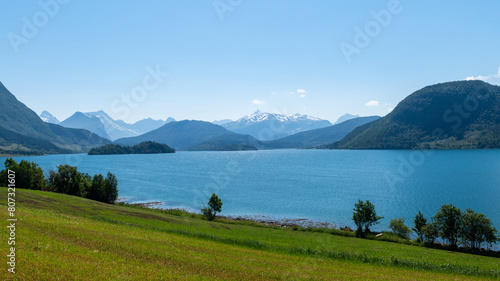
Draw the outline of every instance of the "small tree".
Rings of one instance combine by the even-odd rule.
[[[221,212],[222,202],[215,193],[212,193],[212,194],[208,202],[208,206],[201,209],[201,210],[203,214],[207,219],[211,221],[215,219],[216,215],[216,213],[220,213]]]
[[[411,231],[404,223],[405,222],[405,218],[404,217],[402,218],[394,219],[390,221],[390,223],[389,227],[394,233],[403,238],[408,238]]]
[[[367,200],[368,201],[364,202],[358,198],[358,203],[355,203],[355,206],[353,214],[353,220],[357,227],[356,235],[358,236],[365,237],[365,233],[370,233],[369,227],[379,223],[379,220],[383,218],[376,215],[375,208],[373,204]]]
[[[436,223],[430,223],[425,225],[424,224],[421,229],[424,239],[425,242],[428,243],[433,244],[435,240],[439,235],[439,232]]]
[[[457,243],[460,236],[460,232],[462,216],[462,213],[459,208],[451,204],[446,205],[442,205],[433,219],[436,223],[439,232],[439,236],[447,240],[453,248],[457,248]]]
[[[495,237],[496,229],[491,225],[491,220],[481,213],[477,213],[470,209],[467,209],[465,213],[462,216],[462,222],[461,233],[462,242],[468,247],[474,249],[479,249],[484,242],[489,242],[487,238]]]
[[[108,172],[106,178],[104,182],[105,184],[104,195],[104,199],[102,202],[110,204],[112,204],[117,200],[118,196],[118,189],[117,187],[118,183],[115,175],[109,172]]]
[[[58,168],[58,172],[54,175],[52,183],[55,188],[55,192],[71,195],[80,196],[84,195],[85,191],[85,180],[82,174],[78,172],[76,167],[68,165],[59,165]]]
[[[422,229],[427,223],[427,220],[420,211],[419,211],[414,220],[414,227],[413,229],[420,239],[422,240],[424,239]]]
[[[42,168],[38,166],[35,162],[30,162],[23,160],[18,164],[15,160],[11,158],[7,158],[4,164],[6,169],[0,172],[0,186],[8,186],[7,176],[8,170],[14,171],[16,175],[16,187],[19,188],[31,189],[38,190],[42,190],[46,188],[46,180]]]
[[[98,201],[104,201],[105,195],[105,180],[102,174],[95,174],[92,180],[92,183],[86,195],[87,198],[90,199]]]

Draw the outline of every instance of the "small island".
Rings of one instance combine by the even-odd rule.
[[[175,149],[172,148],[164,144],[157,143],[152,141],[145,141],[147,142],[142,142],[138,144],[131,147],[129,146],[123,146],[116,144],[110,144],[89,150],[88,155],[106,155],[129,154],[150,154],[171,153],[175,153]]]

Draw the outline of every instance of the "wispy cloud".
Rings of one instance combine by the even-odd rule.
[[[471,76],[470,76],[464,79],[467,81],[474,80],[481,80],[486,82],[500,84],[500,66],[496,74],[489,75],[483,76],[485,75]]]
[[[304,89],[297,89],[297,91],[295,92],[300,93],[306,93],[306,90]]]
[[[307,96],[304,94],[300,94],[299,97],[301,98],[305,98]]]
[[[365,104],[365,106],[372,107],[380,106],[379,105],[379,101],[376,101],[373,100],[369,101],[369,102]]]
[[[252,104],[257,105],[261,105],[266,104],[266,101],[263,101],[256,99],[252,101]]]

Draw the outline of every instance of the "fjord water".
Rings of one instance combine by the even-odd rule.
[[[131,202],[162,201],[165,208],[184,208],[196,211],[200,209],[214,191],[223,201],[223,215],[238,216],[265,216],[271,218],[302,218],[355,227],[351,221],[353,205],[358,199],[369,200],[375,204],[377,213],[385,218],[374,230],[386,229],[391,218],[406,217],[406,224],[410,226],[416,213],[420,210],[427,217],[432,216],[441,205],[451,203],[463,209],[471,208],[490,217],[497,228],[500,223],[500,150],[401,151],[387,150],[275,150],[269,151],[221,152],[178,152],[174,154],[95,156],[81,155],[51,155],[35,157],[14,157],[19,161],[23,159],[36,162],[46,171],[59,165],[66,164],[77,166],[79,170],[90,174],[111,172],[116,174],[119,184],[119,196]]]

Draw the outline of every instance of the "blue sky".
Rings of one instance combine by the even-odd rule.
[[[169,116],[179,119],[196,119],[209,121],[226,118],[237,119],[258,109],[270,112],[292,114],[298,112],[334,121],[344,113],[364,115],[384,115],[400,101],[413,92],[427,85],[475,77],[499,85],[500,75],[500,37],[498,33],[500,2],[496,1],[379,1],[275,1],[253,0],[161,1],[108,1],[43,0],[39,1],[3,1],[0,11],[0,80],[20,100],[38,113],[45,109],[61,120],[78,111],[94,111],[102,109],[112,116],[130,122],[144,118],[165,119]]]

